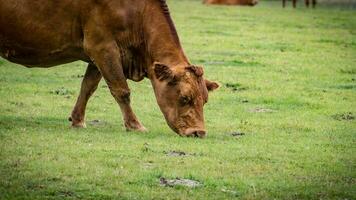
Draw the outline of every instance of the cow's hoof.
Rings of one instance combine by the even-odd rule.
[[[148,130],[143,126],[136,128],[132,128],[126,127],[126,131],[130,131],[141,132],[147,132]]]
[[[143,132],[147,132],[147,130],[143,125],[138,122],[136,123],[125,123],[126,131],[130,131]]]
[[[72,127],[75,128],[86,128],[86,126],[85,122],[80,122],[82,123],[76,123],[74,124],[73,122]]]
[[[73,120],[73,118],[71,117],[69,117],[68,120],[73,123],[72,124],[71,126],[74,128],[86,128],[86,125],[84,121],[80,122],[82,121]]]
[[[142,127],[138,130],[141,132],[148,132],[148,129],[143,126],[140,126]]]

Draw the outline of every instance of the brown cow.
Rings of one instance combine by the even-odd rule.
[[[306,7],[309,7],[310,2],[310,0],[306,0],[304,0]],[[316,1],[316,0],[311,0],[311,1],[312,1],[312,7],[315,8],[317,2]],[[296,8],[297,0],[292,0],[293,4],[293,7]],[[286,0],[282,0],[282,4],[284,8],[286,5]]]
[[[257,4],[258,2],[258,0],[203,0],[203,3],[208,4],[212,4],[229,5],[246,5],[253,6]]]
[[[208,101],[208,90],[218,89],[218,84],[203,79],[203,68],[191,64],[184,53],[179,40],[176,30],[169,13],[165,0],[35,0],[0,0],[0,55],[10,61],[29,67],[49,67],[78,60],[89,63],[83,80],[79,96],[70,118],[73,127],[85,127],[84,117],[87,101],[96,89],[100,80],[104,78],[113,96],[118,103],[122,112],[126,129],[131,130],[145,131],[130,106],[130,90],[127,83],[127,79],[139,81],[146,77],[150,79],[160,108],[164,115],[168,124],[174,131],[183,136],[195,136],[204,137],[206,133],[204,125],[203,106]]]

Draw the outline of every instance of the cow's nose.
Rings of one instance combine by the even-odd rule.
[[[191,137],[195,137],[204,138],[206,135],[206,131],[201,129],[187,129],[185,133],[186,136]]]

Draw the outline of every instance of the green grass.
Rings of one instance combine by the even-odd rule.
[[[84,74],[86,64],[79,62],[48,69],[28,69],[0,59],[0,199],[233,199],[356,199],[356,125],[355,121],[356,113],[356,16],[353,10],[334,9],[322,7],[314,10],[301,7],[281,9],[281,2],[262,2],[256,7],[225,7],[203,6],[200,1],[184,0],[169,0],[169,5],[183,45],[192,62],[205,66],[206,77],[219,82],[223,86],[216,92],[212,93],[205,109],[206,123],[209,134],[206,139],[180,138],[168,128],[156,103],[150,83],[146,80],[140,83],[131,83],[133,107],[141,121],[150,131],[146,134],[123,131],[120,110],[103,82],[89,103],[87,111],[87,121],[98,119],[104,123],[79,130],[70,128],[67,119],[76,100],[81,80],[76,76]],[[199,188],[165,187],[159,185],[159,177],[171,179],[177,177],[196,180],[204,184]],[[166,156],[168,151],[184,151],[190,155],[178,157]],[[232,137],[231,132],[244,132],[244,136]],[[253,112],[266,108],[270,112]]]

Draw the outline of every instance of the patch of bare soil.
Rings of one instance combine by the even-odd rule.
[[[202,183],[199,182],[194,180],[186,179],[177,178],[175,179],[168,179],[161,177],[160,180],[160,184],[161,186],[170,187],[179,186],[183,186],[191,188],[193,188],[197,187],[202,186]]]
[[[177,157],[181,156],[185,156],[190,155],[182,151],[170,151],[168,152],[163,152],[168,156]]]

